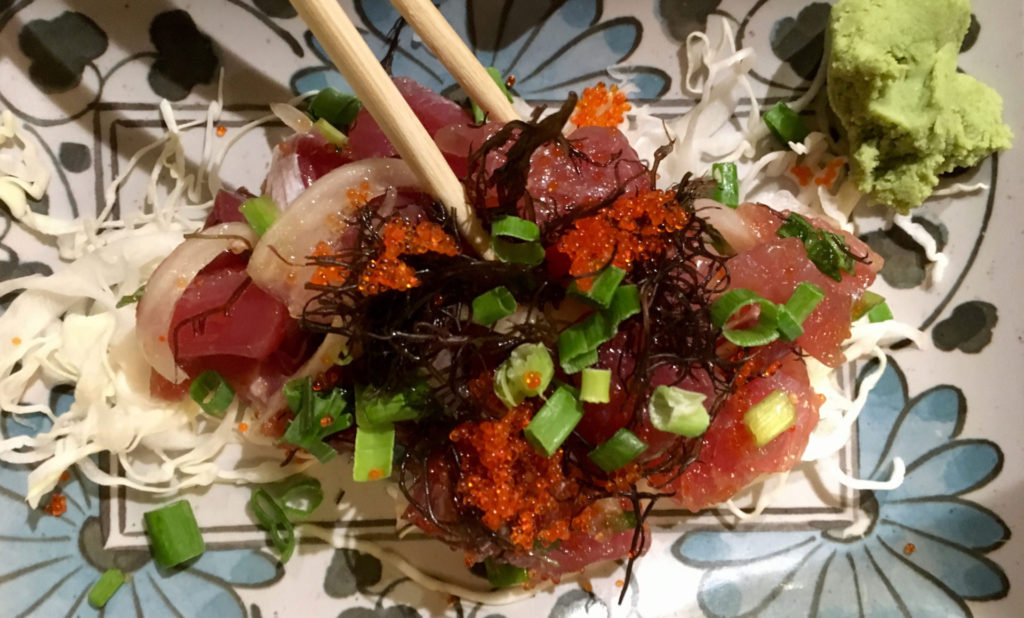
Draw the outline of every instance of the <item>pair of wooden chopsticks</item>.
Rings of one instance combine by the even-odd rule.
[[[430,193],[454,214],[465,239],[483,256],[491,255],[489,236],[466,202],[463,188],[437,147],[336,0],[291,0],[292,4],[326,51],[331,59],[403,159],[412,168]],[[430,0],[391,0],[393,4],[455,78],[463,89],[494,121],[507,122],[519,118],[505,96]]]

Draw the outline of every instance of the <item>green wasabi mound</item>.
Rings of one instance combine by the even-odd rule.
[[[841,0],[832,8],[829,26],[831,53],[828,67],[827,92],[830,104],[841,123],[850,142],[852,175],[860,190],[904,213],[921,204],[934,191],[939,175],[960,167],[972,167],[994,151],[1009,148],[1013,135],[1001,119],[1002,101],[997,92],[971,76],[957,72],[957,57],[970,23],[970,0]]]

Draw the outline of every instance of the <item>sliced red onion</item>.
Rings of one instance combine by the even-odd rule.
[[[758,243],[758,238],[751,229],[749,224],[737,210],[710,199],[697,199],[694,203],[694,210],[697,215],[717,230],[734,251],[738,253],[751,248]]]
[[[168,380],[178,384],[188,377],[175,361],[169,339],[173,314],[176,304],[197,274],[211,262],[225,251],[241,253],[252,248],[257,238],[246,223],[232,222],[219,224],[205,230],[198,235],[187,239],[168,255],[151,276],[136,311],[136,332],[145,358],[155,371]]]
[[[262,237],[254,250],[248,266],[248,272],[255,283],[287,305],[292,316],[300,317],[306,304],[317,292],[306,289],[317,269],[307,261],[321,243],[325,243],[333,253],[339,251],[348,220],[363,203],[386,192],[389,188],[422,190],[420,182],[407,164],[399,159],[363,159],[347,164],[332,171],[319,179],[298,197]],[[358,196],[358,204],[351,200]]]
[[[285,103],[277,102],[270,105],[271,112],[276,116],[287,126],[297,133],[305,133],[312,129],[313,123],[309,116],[292,105]]]
[[[282,148],[280,144],[274,147],[272,159],[263,188],[263,193],[270,196],[273,201],[282,209],[287,208],[306,188],[299,165],[299,156],[294,150]]]

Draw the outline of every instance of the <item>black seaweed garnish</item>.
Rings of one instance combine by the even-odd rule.
[[[410,380],[428,383],[432,404],[430,417],[398,425],[397,482],[409,504],[407,516],[424,530],[480,559],[488,557],[542,569],[550,548],[536,547],[528,551],[512,543],[508,529],[491,530],[482,523],[482,513],[456,495],[464,454],[449,436],[459,424],[500,418],[506,411],[503,405],[493,406],[479,391],[480,380],[489,376],[515,346],[538,341],[553,351],[568,321],[557,314],[573,276],[552,274],[546,263],[537,267],[481,260],[467,251],[453,256],[431,253],[401,257],[415,273],[419,284],[407,290],[365,294],[358,288],[359,274],[371,266],[381,244],[381,231],[392,218],[415,216],[435,223],[458,240],[456,223],[442,205],[430,204],[414,215],[400,211],[384,214],[370,205],[359,210],[349,224],[356,238],[337,254],[310,258],[314,265],[341,267],[350,275],[340,284],[309,286],[317,292],[305,309],[303,322],[308,329],[345,335],[358,360],[340,371],[341,385],[362,384],[393,392],[409,387]],[[694,201],[709,194],[709,181],[686,176],[665,195],[664,207],[685,212],[681,228],[656,230],[659,254],[630,263],[624,283],[639,287],[642,312],[621,323],[618,342],[633,361],[628,370],[620,366],[618,376],[629,391],[627,428],[637,431],[643,428],[654,376],[667,368],[678,385],[688,377],[710,380],[717,394],[707,405],[713,416],[730,392],[741,358],[723,359],[718,352],[719,332],[710,321],[710,304],[729,285],[725,257],[710,244],[715,232],[694,211]],[[526,189],[532,153],[551,143],[565,150],[570,165],[588,157],[561,133],[576,103],[574,95],[555,113],[542,120],[508,123],[468,158],[467,193],[478,213],[488,217],[510,214],[533,218],[531,199]],[[666,488],[698,457],[701,439],[680,436],[638,461],[631,474],[601,472],[586,456],[594,446],[575,433],[563,444],[562,473],[579,488],[558,502],[572,512],[605,499],[627,500],[636,519],[627,569],[647,546],[646,521],[656,500],[670,494],[637,490],[638,478]],[[497,330],[472,323],[470,309],[473,298],[499,285],[507,286],[527,318]],[[609,208],[625,194],[630,178],[602,202],[561,209],[542,223],[542,244],[549,248],[578,221]],[[668,144],[657,151],[652,167],[639,173],[656,175],[657,165],[673,146]],[[492,153],[504,157],[504,163],[490,172],[485,164]],[[497,194],[497,207],[485,208],[486,196]],[[568,382],[575,378],[558,373],[557,378]]]

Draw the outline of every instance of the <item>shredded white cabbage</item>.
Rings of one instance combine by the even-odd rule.
[[[10,156],[3,161],[0,197],[24,225],[56,241],[68,263],[49,277],[38,275],[0,282],[0,295],[21,290],[0,320],[0,408],[16,415],[43,413],[53,421],[53,427],[37,435],[0,438],[0,460],[37,464],[28,477],[27,500],[33,506],[55,486],[64,470],[76,464],[91,481],[106,485],[121,485],[148,492],[171,492],[215,482],[264,482],[293,474],[309,464],[295,463],[281,468],[279,451],[272,447],[253,453],[244,467],[222,468],[212,461],[229,445],[244,441],[234,426],[240,411],[232,407],[222,422],[200,414],[191,400],[172,404],[149,396],[150,374],[134,334],[135,306],[115,307],[120,298],[137,291],[164,257],[182,242],[184,234],[196,230],[210,203],[203,199],[202,180],[208,175],[212,188],[226,147],[213,156],[213,130],[221,110],[220,100],[211,102],[205,118],[180,125],[166,100],[159,107],[168,132],[132,157],[125,171],[113,181],[105,194],[105,208],[98,218],[67,222],[34,213],[27,208],[26,196],[39,197],[50,176],[36,149],[10,114],[4,113],[0,145],[15,143],[18,157],[12,164]],[[109,219],[121,184],[152,153],[156,153],[146,196],[145,208],[120,220]],[[74,383],[74,400],[67,412],[57,417],[45,404],[22,405],[27,389],[39,380],[48,385]],[[183,131],[206,126],[202,160],[195,170],[188,169],[181,138]],[[117,458],[124,475],[115,477],[101,470],[89,457],[105,450]],[[164,196],[157,189],[162,183],[170,187]]]
[[[894,225],[900,228],[925,251],[926,259],[933,264],[930,274],[930,280],[933,285],[942,280],[949,261],[947,257],[939,251],[934,237],[920,224],[912,220],[909,215],[895,214],[892,221]]]

